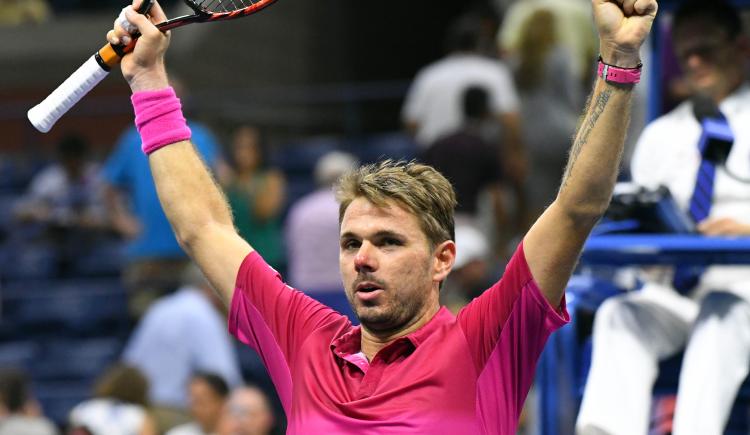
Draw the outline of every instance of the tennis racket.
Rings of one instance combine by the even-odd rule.
[[[49,131],[55,123],[85,95],[107,76],[112,67],[118,64],[124,55],[132,51],[139,35],[135,33],[129,45],[119,45],[107,44],[90,58],[43,101],[28,111],[27,116],[36,129],[45,133]],[[195,23],[229,20],[246,16],[256,13],[273,3],[277,0],[183,0],[193,10],[194,14],[174,18],[158,24],[157,28],[164,32],[171,29]],[[145,0],[137,12],[147,14],[154,0]]]

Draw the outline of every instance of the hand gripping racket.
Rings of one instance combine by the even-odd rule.
[[[90,58],[43,101],[28,111],[27,116],[36,129],[44,133],[48,132],[57,121],[83,97],[108,75],[111,68],[118,64],[123,56],[133,50],[139,34],[134,34],[131,42],[128,46],[107,44]],[[171,29],[189,24],[234,19],[254,14],[275,2],[277,0],[183,0],[193,10],[194,14],[174,18],[158,24],[157,28],[164,32]],[[137,12],[147,14],[154,0],[144,0],[141,6]]]

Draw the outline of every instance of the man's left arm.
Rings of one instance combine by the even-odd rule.
[[[630,111],[633,85],[617,85],[609,83],[600,78],[597,82],[571,149],[567,166],[557,198],[532,227],[524,238],[524,250],[531,273],[546,299],[554,306],[559,305],[584,243],[593,227],[608,207],[618,172]],[[594,15],[600,37],[601,55],[605,63],[625,68],[635,68],[639,62],[639,49],[649,32],[657,10],[657,0],[592,0]]]

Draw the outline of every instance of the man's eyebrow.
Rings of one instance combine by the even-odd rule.
[[[358,236],[352,232],[348,231],[344,233],[343,232],[340,236],[340,240],[341,239],[358,238]]]
[[[387,230],[382,230],[375,233],[374,237],[381,238],[389,237],[392,238],[402,239],[404,236],[401,234],[393,231]]]
[[[370,237],[375,238],[379,238],[390,237],[399,239],[403,239],[405,237],[401,234],[393,231],[387,230],[380,230],[375,233]],[[361,236],[349,231],[341,234],[340,239],[361,238]]]

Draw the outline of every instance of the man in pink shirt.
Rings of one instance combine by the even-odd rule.
[[[138,127],[162,204],[179,241],[230,306],[229,330],[239,339],[256,349],[270,372],[288,418],[288,433],[428,434],[459,433],[514,434],[521,408],[532,381],[536,362],[549,334],[568,320],[562,294],[588,233],[609,204],[623,145],[633,87],[640,75],[638,51],[649,30],[657,9],[656,0],[593,0],[594,14],[599,28],[603,63],[589,105],[576,138],[558,197],[530,230],[509,263],[502,279],[455,316],[439,306],[438,293],[454,262],[453,210],[457,201],[449,182],[435,170],[422,164],[385,162],[361,168],[340,179],[340,265],[344,288],[362,327],[353,327],[348,319],[288,286],[236,232],[225,199],[191,145],[177,98],[168,86],[163,59],[169,39],[151,24],[166,19],[158,4],[153,8],[151,20],[127,10],[126,17],[143,34],[134,52],[123,59],[122,70],[134,93],[132,98]],[[125,30],[118,25],[107,35],[110,43],[127,42]]]

